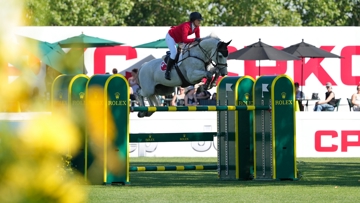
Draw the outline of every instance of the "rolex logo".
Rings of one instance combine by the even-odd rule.
[[[286,98],[286,94],[287,93],[283,92],[281,94],[282,99],[285,99]]]
[[[59,99],[62,99],[63,97],[62,92],[59,92],[58,95],[59,95]]]
[[[80,99],[83,99],[85,95],[85,93],[84,92],[80,92],[79,95]]]
[[[118,99],[120,98],[120,93],[118,92],[115,93],[115,98]]]
[[[244,95],[246,100],[249,100],[249,93],[245,93]]]

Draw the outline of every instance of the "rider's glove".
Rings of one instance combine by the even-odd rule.
[[[201,40],[201,38],[195,38],[196,43],[197,42],[200,42]]]

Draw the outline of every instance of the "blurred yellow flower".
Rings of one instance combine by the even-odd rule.
[[[51,116],[44,115],[40,117],[30,121],[22,128],[20,134],[21,134],[20,139],[27,143],[29,146],[35,150],[42,150],[53,151],[59,153],[64,154],[68,153],[70,147],[73,148],[78,148],[80,143],[79,142],[79,137],[80,135],[78,130],[71,121],[71,120],[63,116],[56,115],[52,114]]]
[[[43,114],[37,118],[26,122],[18,128],[10,127],[11,125],[1,121],[0,138],[0,203],[9,202],[13,203],[22,202],[30,203],[47,202],[71,203],[85,202],[87,197],[85,190],[79,182],[79,178],[77,173],[68,173],[64,168],[64,162],[61,157],[69,154],[69,150],[78,148],[80,145],[80,138],[79,127],[75,125],[70,116],[68,116],[65,109],[58,108],[61,113],[54,112],[50,115]],[[14,32],[14,28],[21,23],[24,6],[28,2],[20,0],[0,0],[0,44],[0,85],[0,111],[6,109],[16,113],[18,107],[31,107],[38,104],[31,98],[32,94],[32,89],[29,93],[29,86],[36,82],[33,77],[33,72],[30,67],[28,70],[22,70],[17,83],[13,83],[10,87],[8,80],[8,69],[7,65],[10,59],[18,59],[19,56],[13,45]]]

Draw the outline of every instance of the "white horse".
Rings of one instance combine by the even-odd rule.
[[[221,41],[218,37],[213,36],[209,36],[203,39],[200,43],[195,42],[186,45],[181,56],[179,58],[179,62],[172,68],[171,75],[171,80],[166,80],[164,76],[166,67],[163,59],[154,59],[142,65],[139,70],[138,75],[138,83],[140,87],[138,90],[138,99],[141,106],[145,106],[144,97],[147,97],[148,101],[151,106],[159,106],[159,101],[157,95],[167,95],[172,94],[177,86],[181,86],[185,87],[199,83],[203,78],[207,78],[207,82],[204,86],[205,90],[210,89],[214,86],[217,79],[220,75],[224,76],[227,75],[227,61],[228,51],[227,47],[231,41],[226,43]],[[137,117],[151,116],[152,113],[148,112],[139,112]],[[178,72],[175,67],[175,66],[179,67]],[[214,73],[215,75],[214,79],[212,80]]]

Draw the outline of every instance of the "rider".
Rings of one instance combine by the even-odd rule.
[[[190,21],[179,24],[181,25],[171,27],[166,36],[166,42],[171,54],[167,63],[167,68],[165,73],[165,77],[167,80],[171,80],[170,74],[172,66],[174,65],[177,52],[176,44],[181,43],[191,43],[195,41],[199,42],[201,41],[200,36],[200,23],[203,19],[201,14],[198,12],[192,12],[189,17]],[[188,39],[189,34],[190,35],[192,34],[195,33],[195,39]]]

